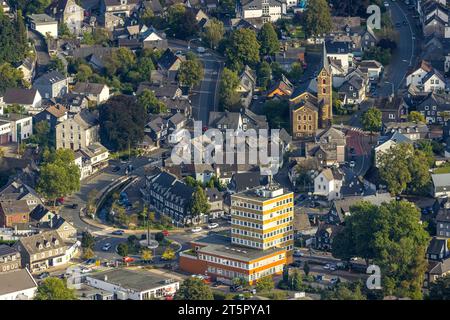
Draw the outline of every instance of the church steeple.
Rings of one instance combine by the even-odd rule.
[[[324,128],[330,125],[332,118],[332,73],[330,65],[328,60],[325,40],[323,43],[323,54],[321,66],[317,79],[317,96],[319,105],[320,115],[319,117],[320,121],[320,127]]]

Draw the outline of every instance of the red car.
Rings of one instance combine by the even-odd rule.
[[[163,230],[162,232],[165,237],[169,236],[169,232],[167,230]]]
[[[124,257],[123,258],[123,262],[128,263],[133,262],[134,260],[134,258],[126,256]]]

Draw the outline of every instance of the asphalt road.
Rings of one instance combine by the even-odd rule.
[[[170,49],[177,50],[187,51],[189,46],[189,50],[195,52],[198,56],[204,67],[204,77],[199,86],[193,88],[192,93],[192,99],[193,115],[194,119],[202,121],[202,127],[207,125],[210,111],[218,111],[218,90],[220,79],[220,75],[223,68],[223,62],[221,57],[209,50],[202,54],[197,53],[197,48],[203,44],[193,40],[188,43],[188,42],[180,40],[170,39],[168,42]]]
[[[27,31],[29,39],[32,39],[34,42],[37,58],[37,71],[36,76],[41,73],[45,71],[46,67],[49,63],[50,61],[50,57],[48,53],[47,46],[44,39],[42,35],[35,31],[30,29],[27,30]]]
[[[415,23],[415,19],[412,16],[412,11],[408,10],[406,5],[399,1],[389,1],[389,8],[393,24],[401,23],[400,27],[396,28],[399,34],[399,40],[397,44],[397,48],[392,57],[390,64],[387,66],[385,75],[379,91],[380,96],[387,96],[391,94],[393,88],[395,92],[402,87],[405,78],[410,68],[414,67],[417,61],[417,54],[419,49],[417,43],[420,33]],[[407,21],[407,25],[403,25],[403,21]]]

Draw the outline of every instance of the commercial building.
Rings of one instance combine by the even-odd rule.
[[[293,238],[293,192],[285,192],[280,186],[269,185],[248,190],[232,195],[231,200],[231,208],[232,224],[231,237],[215,235],[192,241],[190,249],[180,253],[180,269],[192,273],[210,276],[214,280],[230,284],[234,278],[240,278],[251,284],[263,277],[282,273],[284,266],[292,260]]]
[[[0,300],[32,300],[36,293],[38,287],[36,282],[30,273],[27,269],[21,269],[13,271],[0,274]]]

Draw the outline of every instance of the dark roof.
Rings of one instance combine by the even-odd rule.
[[[239,112],[228,112],[230,111],[219,112],[211,111],[209,115],[209,124],[208,124],[210,128],[218,128],[219,124],[221,127],[221,129],[225,129],[226,125],[226,129],[237,129],[239,124],[240,114]]]
[[[16,254],[18,251],[16,249],[9,246],[8,245],[0,244],[0,257],[8,255]]]
[[[38,84],[39,85],[50,85],[67,79],[68,78],[58,71],[54,70],[53,70],[43,75],[37,79],[35,80],[34,85]]]
[[[326,42],[325,40],[324,52],[325,56],[327,54],[346,54],[350,52],[351,52],[351,42],[347,41],[339,41],[327,40]],[[325,63],[326,66],[328,60],[327,60],[323,62]]]
[[[81,82],[77,82],[72,91],[75,93],[86,94],[91,94],[96,95],[100,94],[106,85],[105,84],[95,83]]]
[[[223,201],[223,196],[221,192],[216,188],[206,188],[205,191],[206,195],[208,199],[208,201]]]
[[[30,218],[35,221],[39,221],[48,214],[49,210],[43,206],[42,205],[38,205],[37,207],[33,209],[33,210],[30,214]]]
[[[47,231],[39,234],[34,235],[20,238],[19,243],[28,254],[33,254],[49,250],[49,248],[46,248],[46,244],[48,243],[52,249],[61,248],[66,248],[66,244],[60,236],[56,231]],[[43,245],[43,249],[39,249],[39,245]]]
[[[232,179],[234,186],[235,191],[238,192],[244,191],[261,185],[260,184],[261,177],[260,172],[244,172],[242,173],[235,173],[232,178]]]
[[[5,92],[3,100],[7,104],[32,105],[31,104],[33,103],[37,93],[38,93],[37,89],[31,88],[33,89],[15,88],[7,88]]]
[[[16,214],[29,213],[30,210],[26,200],[19,200],[13,201],[7,200],[9,201],[4,201],[0,202],[0,207],[2,208],[2,212],[6,215],[12,215]]]
[[[159,65],[164,69],[168,69],[180,58],[174,54],[172,50],[168,48],[163,54],[158,61],[158,65]]]
[[[439,239],[435,237],[433,237],[430,242],[427,250],[427,254],[432,255],[439,255],[442,253],[446,246],[446,239]]]

